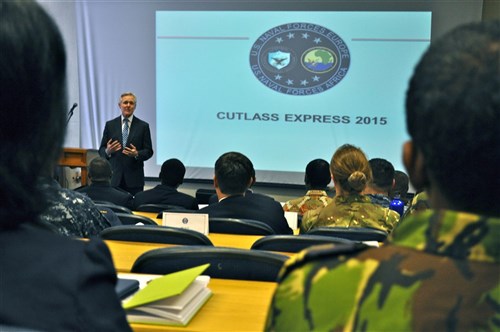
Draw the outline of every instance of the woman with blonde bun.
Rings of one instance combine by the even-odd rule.
[[[361,193],[371,179],[372,175],[369,163],[363,151],[357,147],[347,144],[338,148],[334,154],[330,163],[330,169],[333,181],[335,185],[336,195],[331,203],[326,206],[305,213],[303,217],[300,229],[301,233],[306,232],[311,229],[317,227],[333,226],[348,227],[370,227],[380,229],[390,233],[399,220],[399,216],[396,212],[372,203],[370,199]]]

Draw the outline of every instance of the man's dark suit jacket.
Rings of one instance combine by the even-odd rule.
[[[141,192],[137,193],[134,198],[134,209],[143,204],[160,204],[173,205],[183,207],[190,210],[198,210],[198,201],[193,197],[184,193],[177,191],[177,189],[167,185],[158,185],[151,189]]]
[[[131,331],[126,319],[125,313],[115,292],[116,274],[109,251],[104,243],[97,239],[82,241],[59,235],[26,221],[15,230],[0,230],[0,324],[19,326],[39,331]]]
[[[280,203],[264,195],[251,195],[251,198],[241,195],[234,195],[228,197],[217,203],[205,207],[198,211],[201,213],[207,213],[211,217],[235,218],[244,219],[251,219],[263,222],[269,225],[274,230],[276,234],[292,234],[293,232],[291,228],[289,228],[283,209]]]
[[[94,201],[105,201],[113,203],[117,205],[126,207],[132,210],[133,206],[133,196],[128,192],[119,188],[112,187],[107,183],[97,183],[93,182],[88,186],[86,186],[75,189],[78,192],[83,193],[90,197]]]
[[[248,189],[245,194],[245,198],[246,197],[250,199],[269,199],[274,200],[274,198],[273,197],[258,193],[254,193],[251,189]],[[214,204],[218,202],[218,198],[217,194],[214,194],[209,197],[208,204],[210,205]]]
[[[125,155],[120,151],[113,153],[109,158],[105,152],[107,143],[110,139],[115,140],[122,141],[122,131],[121,116],[107,122],[106,123],[99,151],[100,156],[108,159],[112,167],[113,174],[111,182],[111,186],[115,187],[119,186],[123,176],[128,187],[144,187],[144,162],[153,156],[153,151],[149,124],[134,115],[129,131],[127,146],[134,145],[137,149],[139,154],[137,159]]]

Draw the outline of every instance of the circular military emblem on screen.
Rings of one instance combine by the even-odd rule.
[[[334,32],[320,25],[309,23],[288,23],[270,29],[260,36],[253,45],[250,54],[250,63],[252,71],[257,79],[267,87],[278,92],[291,95],[310,95],[324,92],[338,84],[347,74],[350,62],[350,52],[344,41]]]

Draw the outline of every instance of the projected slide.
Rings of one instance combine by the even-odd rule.
[[[188,166],[195,168],[211,168],[219,155],[228,151],[240,151],[250,158],[257,169],[265,172],[269,178],[258,178],[265,182],[273,182],[273,172],[302,172],[309,161],[316,158],[323,158],[329,161],[336,148],[347,142],[362,148],[370,158],[380,157],[390,160],[397,169],[401,169],[401,145],[407,137],[404,119],[404,95],[414,66],[431,41],[431,12],[362,12],[156,11],[156,50],[157,144],[155,154],[158,165],[168,158],[177,157]]]

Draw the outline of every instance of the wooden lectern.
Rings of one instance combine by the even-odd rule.
[[[75,148],[64,148],[63,153],[60,159],[58,164],[59,166],[80,167],[81,169],[81,184],[86,186],[87,180],[87,149]]]

